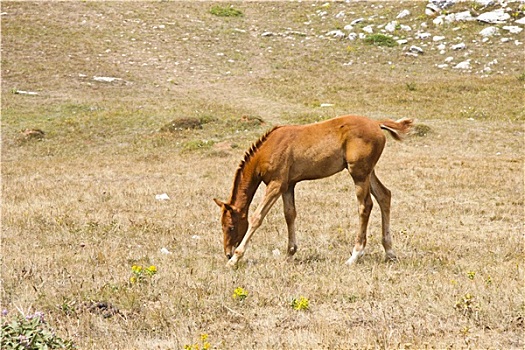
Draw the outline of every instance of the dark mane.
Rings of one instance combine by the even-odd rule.
[[[246,164],[247,164],[257,151],[267,139],[272,132],[281,127],[282,126],[275,126],[264,134],[254,143],[252,145],[245,153],[243,158],[240,163],[236,171],[234,179],[234,183],[230,200],[230,204],[234,204],[236,193],[238,192],[238,188],[240,183],[241,174]]]

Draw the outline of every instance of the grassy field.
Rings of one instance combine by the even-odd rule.
[[[5,2],[1,4],[2,64],[2,178],[1,291],[2,325],[19,313],[44,312],[49,327],[81,349],[167,349],[446,348],[520,349],[524,347],[524,162],[525,78],[523,45],[525,34],[502,33],[483,43],[478,33],[487,26],[473,21],[436,27],[424,14],[426,2],[242,2],[222,3],[200,2]],[[375,118],[416,118],[417,128],[402,144],[389,139],[376,171],[379,177],[393,192],[392,227],[397,263],[383,263],[378,204],[372,212],[367,253],[353,268],[343,264],[350,255],[358,220],[354,188],[350,176],[344,172],[323,180],[298,184],[296,191],[299,252],[286,262],[286,226],[279,201],[257,232],[238,270],[226,268],[218,209],[212,198],[228,199],[234,172],[246,148],[273,125],[312,122],[344,114],[360,114]],[[394,36],[414,38],[417,30],[445,36],[447,45],[465,42],[467,49],[440,54],[437,41],[416,39],[393,47],[368,45],[364,40],[334,39],[325,34],[361,17],[365,19],[354,28],[389,23],[405,8],[412,14],[398,22],[412,27],[410,34],[397,29]],[[456,63],[471,58],[471,71],[437,67],[450,55]],[[405,55],[409,45],[420,45],[426,53],[415,57]],[[481,11],[474,2],[458,3],[454,10]],[[513,18],[523,17],[523,3],[510,3]],[[94,77],[118,78],[111,81],[97,81]],[[170,200],[155,199],[165,192]]]

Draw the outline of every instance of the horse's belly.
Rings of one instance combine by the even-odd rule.
[[[346,168],[346,164],[344,161],[343,157],[337,156],[328,157],[313,159],[304,159],[295,161],[290,170],[290,177],[292,180],[297,182],[305,180],[311,180],[323,178],[331,176],[341,171]]]

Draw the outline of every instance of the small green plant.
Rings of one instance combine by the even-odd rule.
[[[525,81],[525,72],[521,73],[521,74],[517,76],[518,81],[523,82]]]
[[[465,316],[470,317],[478,318],[479,312],[481,308],[480,304],[476,301],[476,297],[470,293],[466,293],[456,304],[454,307],[455,309]]]
[[[216,16],[223,17],[238,17],[243,16],[243,13],[239,10],[236,9],[231,6],[229,7],[225,7],[217,5],[215,6],[214,6],[210,9],[210,13]]]
[[[244,289],[241,287],[237,287],[234,291],[233,296],[232,294],[233,299],[235,299],[241,301],[245,300],[247,298],[248,294],[248,292]]]
[[[382,46],[393,47],[399,44],[391,37],[386,35],[377,33],[378,34],[371,34],[366,36],[364,40],[365,42],[366,43],[377,46]]]
[[[211,148],[215,143],[214,141],[210,140],[192,140],[190,141],[184,142],[182,146],[185,151],[190,151],[203,150]]]
[[[474,280],[476,273],[475,271],[469,271],[468,273],[467,271],[467,276],[470,280]]]
[[[309,299],[302,296],[298,297],[300,298],[294,298],[292,301],[291,305],[293,309],[300,311],[309,309]]]
[[[200,337],[200,342],[194,343],[196,344],[186,345],[184,346],[184,350],[208,350],[211,348],[211,344],[208,341],[208,334],[203,333]]]
[[[422,124],[416,124],[413,129],[411,133],[416,136],[421,137],[427,136],[432,130],[429,126]]]
[[[20,312],[10,321],[4,319],[8,314],[7,310],[2,311],[2,325],[0,333],[0,349],[12,349],[16,350],[27,349],[76,349],[71,340],[64,340],[56,335],[54,331],[49,328],[44,318],[44,313],[38,311],[31,315],[25,316]]]
[[[410,83],[406,83],[405,85],[408,91],[416,91],[417,87],[416,89],[416,84],[412,82]]]
[[[149,267],[144,267],[140,265],[133,265],[131,269],[132,269],[132,275],[129,280],[131,284],[142,283],[147,281],[148,280],[157,273],[157,267],[153,265]]]

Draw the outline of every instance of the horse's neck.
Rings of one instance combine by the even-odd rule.
[[[248,214],[249,207],[258,188],[261,182],[261,180],[256,174],[252,166],[247,165],[237,173],[233,190],[231,204],[236,207],[240,209],[244,213]]]

